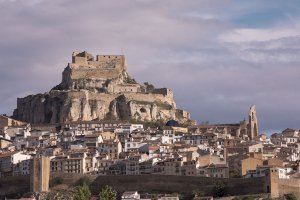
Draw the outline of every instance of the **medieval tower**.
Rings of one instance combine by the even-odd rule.
[[[247,130],[249,138],[252,139],[254,139],[257,135],[258,137],[258,120],[256,114],[256,106],[254,105],[250,107],[248,119],[249,119]]]
[[[278,169],[274,167],[275,168],[269,168],[266,172],[266,176],[263,178],[265,178],[264,185],[264,190],[266,193],[270,193],[272,199],[273,198],[278,198],[279,196],[279,178]]]
[[[30,188],[31,192],[46,192],[49,190],[49,186],[50,168],[50,159],[49,157],[45,157],[41,156],[43,157],[36,157],[32,159],[30,167]]]

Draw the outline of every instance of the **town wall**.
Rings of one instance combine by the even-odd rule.
[[[30,188],[30,177],[28,176],[8,176],[10,177],[0,178],[0,199],[6,199],[4,198],[10,199],[14,199],[17,197],[21,197],[23,194],[28,193],[28,192]]]
[[[282,195],[292,193],[298,198],[296,199],[300,199],[300,180],[299,178],[297,179],[279,179],[279,183],[278,181],[279,187],[278,185],[279,191],[279,196],[284,196]]]
[[[87,176],[92,180],[91,189],[93,194],[99,194],[99,189],[107,185],[111,186],[119,192],[130,191],[135,191],[151,193],[188,193],[190,194],[196,190],[204,192],[207,196],[212,194],[212,189],[217,182],[221,181],[225,183],[228,187],[228,191],[230,195],[258,194],[265,192],[263,187],[264,179],[260,178],[244,179],[221,179],[202,177],[180,176],[156,175],[128,175],[124,176],[120,175],[115,176]],[[52,184],[56,177],[62,177],[65,183],[69,185],[73,185],[84,175],[74,174],[52,174]]]

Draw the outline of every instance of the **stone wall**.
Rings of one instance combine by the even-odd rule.
[[[0,115],[0,128],[1,128],[12,126],[16,126],[23,125],[26,123],[16,120],[15,120],[6,116]]]
[[[178,109],[177,108],[176,113],[178,116],[178,117],[185,118],[190,118],[190,113],[184,110]]]
[[[111,93],[126,93],[128,92],[133,93],[137,93],[141,91],[140,89],[140,85],[138,84],[116,84],[118,85],[113,85],[108,91]]]
[[[91,189],[94,194],[98,194],[100,189],[106,185],[111,186],[119,192],[130,191],[135,191],[151,193],[176,193],[191,194],[196,190],[204,192],[207,196],[212,194],[212,189],[217,181],[221,181],[225,183],[228,187],[228,191],[230,195],[258,194],[263,193],[264,191],[263,184],[264,180],[262,178],[244,179],[219,179],[203,177],[179,176],[155,175],[137,175],[131,176],[128,175],[124,176],[87,176],[92,180]],[[65,180],[64,182],[70,185],[74,185],[79,178],[84,175],[72,174],[52,174],[52,180],[55,180],[55,177],[61,177]]]
[[[282,196],[285,194],[293,193],[298,198],[296,199],[300,199],[300,180],[299,178],[297,179],[279,179],[279,195]]]
[[[167,103],[175,108],[176,108],[176,105],[173,99],[167,96],[161,95],[163,94],[146,93],[134,93],[130,94],[123,94],[125,95],[127,99],[132,100],[148,102],[153,102],[157,101],[158,102]]]
[[[173,98],[173,94],[172,90],[171,90],[167,88],[157,88],[153,90],[152,93],[157,94],[161,94],[168,97],[169,98]]]
[[[9,176],[11,177],[1,178],[0,181],[0,199],[10,198],[14,199],[17,198],[21,198],[23,194],[28,193],[30,189],[30,177],[28,176]]]

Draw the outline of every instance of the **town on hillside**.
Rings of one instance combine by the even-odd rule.
[[[82,177],[89,176],[101,177],[101,179],[123,176],[166,176],[192,177],[197,179],[232,180],[253,181],[260,180],[255,190],[246,188],[237,191],[233,194],[228,193],[220,194],[203,191],[193,199],[211,199],[215,196],[258,194],[264,193],[276,198],[287,193],[295,193],[300,180],[299,171],[300,139],[300,130],[286,129],[279,133],[274,133],[270,137],[265,134],[259,134],[255,107],[251,107],[249,114],[249,119],[233,124],[205,124],[183,127],[174,120],[170,120],[165,124],[158,126],[148,123],[143,124],[103,122],[96,121],[64,123],[59,126],[55,125],[35,125],[15,120],[6,116],[0,116],[0,176],[2,180],[13,177],[30,176],[30,191],[39,193],[55,191],[54,187],[49,180],[53,179],[56,184],[64,184],[64,175],[69,174]],[[140,191],[122,191],[121,199],[149,199],[144,196],[149,196],[152,191],[145,193],[139,193]],[[165,194],[156,195],[157,199],[179,199],[180,194]],[[136,184],[143,184],[143,180],[139,180]]]
[[[79,200],[92,199],[111,200],[115,199],[130,200],[146,199],[169,200],[187,199],[202,200],[210,200],[215,198],[236,199],[300,199],[300,131],[288,128],[270,136],[260,132],[255,106],[251,106],[244,120],[229,124],[198,124],[190,117],[190,113],[177,107],[171,90],[167,88],[157,88],[148,82],[141,84],[127,74],[127,65],[124,55],[92,55],[84,51],[72,53],[72,60],[63,71],[62,82],[44,94],[37,94],[18,99],[12,118],[5,115],[0,115],[0,199],[72,199]]]

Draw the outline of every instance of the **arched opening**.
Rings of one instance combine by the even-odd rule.
[[[140,111],[142,113],[146,113],[146,109],[145,108],[141,108]]]

